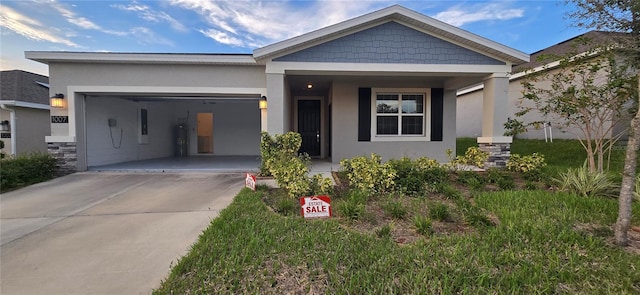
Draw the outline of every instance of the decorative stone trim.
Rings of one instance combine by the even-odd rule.
[[[506,164],[510,157],[510,143],[478,143],[479,149],[488,153],[489,155],[488,159],[485,163],[485,168],[502,168],[506,167]]]
[[[75,142],[48,142],[48,153],[53,156],[56,160],[56,176],[61,176],[77,172],[77,150]]]

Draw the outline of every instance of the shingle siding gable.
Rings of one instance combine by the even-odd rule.
[[[462,64],[485,65],[502,65],[506,63],[462,47],[394,22],[389,22],[384,24],[349,35],[309,48],[274,59],[274,61],[303,62],[367,63],[425,64]]]

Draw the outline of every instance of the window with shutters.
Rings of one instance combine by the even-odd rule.
[[[429,112],[429,89],[374,89],[372,91],[372,134],[376,140],[382,141],[387,140],[428,140],[429,123],[427,119]]]

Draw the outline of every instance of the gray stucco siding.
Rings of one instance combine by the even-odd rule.
[[[456,122],[455,115],[456,107],[455,90],[444,90],[443,123],[443,141],[394,141],[390,142],[372,141],[358,141],[358,88],[363,86],[370,87],[393,87],[404,88],[423,87],[428,88],[441,87],[441,85],[417,84],[409,84],[396,82],[372,81],[334,81],[332,89],[332,123],[331,143],[332,149],[332,162],[337,163],[342,159],[360,156],[369,156],[371,152],[380,155],[384,160],[397,159],[405,156],[410,158],[429,157],[444,163],[448,161],[446,150],[450,149],[455,150],[456,142]]]
[[[309,48],[274,59],[274,61],[305,62],[371,63],[422,64],[456,64],[479,65],[504,65],[505,63],[490,57],[410,28],[395,22],[389,22],[384,24],[346,36]]]

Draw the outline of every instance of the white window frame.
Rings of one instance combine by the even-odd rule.
[[[431,88],[372,88],[371,95],[371,141],[430,141],[431,99]],[[402,95],[413,94],[420,94],[424,95],[423,126],[423,135],[399,135],[391,134],[377,135],[377,98],[378,94],[397,94],[400,96],[399,105],[401,105],[401,99]],[[401,130],[402,126],[401,118],[403,114],[397,114],[399,122],[398,128]]]

